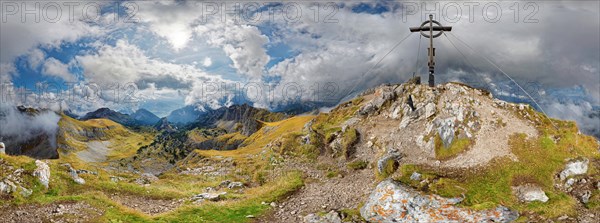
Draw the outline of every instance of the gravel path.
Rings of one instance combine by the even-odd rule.
[[[15,206],[4,206],[0,207],[0,222],[13,223],[27,223],[50,222],[97,222],[99,217],[103,214],[103,211],[96,208],[84,202],[60,202],[56,203],[43,205],[37,204],[31,204]]]

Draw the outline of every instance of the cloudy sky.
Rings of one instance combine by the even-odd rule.
[[[452,32],[435,39],[437,82],[459,81],[491,90],[497,96],[507,100],[532,102],[518,85],[527,91],[547,113],[554,117],[576,120],[590,129],[598,129],[600,118],[590,118],[590,112],[600,109],[600,7],[598,1],[485,1],[481,2],[445,1],[423,3],[416,1],[331,2],[327,1],[304,1],[280,3],[239,1],[213,2],[187,1],[74,2],[52,1],[3,1],[1,5],[0,42],[0,77],[3,103],[14,101],[20,104],[68,109],[80,114],[102,107],[128,112],[144,107],[162,117],[183,106],[214,107],[238,103],[250,103],[258,107],[280,109],[290,105],[308,102],[325,102],[331,104],[367,88],[390,82],[403,82],[415,73],[426,78],[426,39],[408,30],[409,26],[417,26],[431,14],[443,24],[453,26]],[[486,59],[493,62],[516,82],[512,81]]]

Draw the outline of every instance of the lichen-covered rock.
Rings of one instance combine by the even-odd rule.
[[[538,186],[530,184],[524,184],[526,185],[522,185],[515,187],[513,187],[513,190],[519,201],[524,202],[531,202],[536,201],[547,202],[549,199],[546,195],[544,191]]]
[[[561,180],[564,180],[570,176],[572,176],[586,173],[588,169],[589,160],[588,159],[584,159],[582,160],[578,160],[569,162],[565,167],[565,168],[559,175]]]
[[[501,206],[493,210],[475,211],[454,206],[463,199],[449,199],[440,197],[436,195],[425,195],[411,188],[390,180],[385,180],[379,184],[369,197],[366,203],[360,210],[361,216],[366,220],[370,222],[509,222],[514,220],[518,217],[518,213]]]
[[[322,216],[313,213],[308,215],[303,218],[304,222],[305,223],[341,223],[342,221],[338,213],[332,210],[328,213]]]
[[[47,163],[44,162],[39,160],[36,160],[35,163],[37,167],[36,168],[33,173],[33,176],[37,177],[41,184],[48,188],[50,179],[50,169]]]

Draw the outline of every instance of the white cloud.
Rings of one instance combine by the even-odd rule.
[[[148,78],[167,77],[171,77],[183,83],[187,83],[199,81],[221,80],[220,76],[206,73],[195,68],[194,66],[186,64],[177,64],[163,61],[157,58],[148,58],[141,49],[125,40],[118,40],[114,46],[107,45],[100,48],[97,53],[77,56],[75,59],[80,66],[84,69],[84,75],[88,81],[101,84],[120,83],[129,83],[134,82]]]
[[[195,29],[196,35],[206,38],[208,43],[216,47],[220,47],[233,62],[232,67],[236,69],[240,74],[245,75],[251,79],[256,79],[261,77],[265,72],[265,65],[269,62],[270,58],[264,47],[269,41],[268,37],[262,34],[258,28],[250,25],[236,24],[232,21],[226,21],[225,24],[218,20],[214,20],[204,25],[200,25]]]
[[[68,82],[72,82],[76,81],[76,77],[69,70],[69,66],[56,59],[51,57],[45,61],[42,70],[42,74],[46,75],[59,77]]]
[[[82,19],[80,13],[76,13],[73,22],[69,21],[65,11],[62,11],[62,17],[53,24],[42,19],[38,22],[33,21],[34,17],[30,15],[27,22],[22,22],[20,13],[13,15],[6,15],[6,22],[0,22],[0,45],[2,50],[0,50],[0,62],[12,62],[17,57],[26,53],[30,50],[38,46],[57,47],[64,42],[73,42],[85,36],[98,36],[104,32],[104,28],[96,24],[87,22]],[[43,10],[48,15],[56,15],[57,11],[57,7],[48,7]],[[19,7],[25,6],[29,9],[33,9],[35,4],[40,2],[23,2],[23,4],[19,3]],[[61,9],[66,11],[66,6]],[[44,5],[40,3],[40,8]],[[80,6],[80,10],[84,6]]]
[[[31,51],[28,56],[28,62],[29,66],[32,70],[36,70],[44,61],[46,56],[44,52],[41,50],[36,48]]]
[[[13,63],[6,63],[0,62],[0,84],[2,84],[3,85],[12,81],[12,77],[18,75],[16,72],[16,68],[15,68]]]
[[[202,64],[204,67],[210,67],[212,64],[212,59],[209,57],[205,57]]]

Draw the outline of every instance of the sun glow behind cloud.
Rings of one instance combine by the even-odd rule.
[[[233,3],[227,4],[214,13],[206,13],[208,3],[193,1],[166,1],[106,2],[97,2],[103,10],[96,20],[88,21],[82,15],[52,23],[21,22],[20,16],[10,16],[1,24],[0,80],[11,86],[33,89],[36,82],[75,82],[95,93],[104,88],[96,100],[65,100],[61,103],[82,113],[100,107],[108,107],[129,112],[141,107],[164,114],[165,101],[172,100],[167,107],[212,104],[250,103],[260,107],[277,108],[308,101],[336,103],[348,89],[356,85],[359,90],[389,82],[402,82],[416,73],[424,74],[425,46],[421,49],[421,67],[415,70],[419,39],[417,35],[412,36],[371,71],[369,77],[362,77],[397,41],[408,33],[408,27],[420,23],[428,12],[406,16],[405,6],[409,4],[420,6],[421,2],[348,2],[331,5],[321,2],[298,2],[282,4],[257,3],[260,7],[249,7],[232,14],[225,13]],[[600,104],[600,74],[598,32],[598,2],[573,3],[567,2],[538,2],[537,23],[524,23],[523,10],[517,23],[509,8],[513,2],[498,2],[505,15],[497,22],[487,22],[482,7],[490,2],[480,2],[475,14],[469,16],[464,5],[459,5],[463,10],[460,21],[439,20],[443,23],[454,26],[452,33],[462,38],[482,53],[488,55],[524,86],[534,81],[544,89],[584,89],[585,96],[576,98],[590,104],[589,110]],[[446,38],[436,38],[438,81],[459,80],[518,97],[523,95],[515,86],[498,84],[507,81],[495,69],[463,46],[459,46],[469,60],[465,61]],[[114,9],[134,3],[137,10],[118,10],[118,16],[136,21],[130,23],[123,19],[114,20]],[[131,92],[135,93],[136,103],[125,103],[121,100],[111,101]],[[574,38],[555,27],[569,27],[579,35]],[[283,13],[285,8],[301,7],[303,14]],[[557,96],[546,95],[549,109],[554,108]],[[228,83],[214,94],[211,82]],[[338,95],[326,94],[333,88]],[[440,2],[439,9],[450,3]],[[320,8],[318,17],[312,9]],[[573,27],[568,25],[575,22],[582,25]],[[301,94],[293,93],[295,89],[302,89]],[[69,86],[59,88],[68,93]],[[238,93],[234,97],[224,93]],[[582,19],[590,22],[581,24]],[[566,114],[562,111],[553,114]]]

